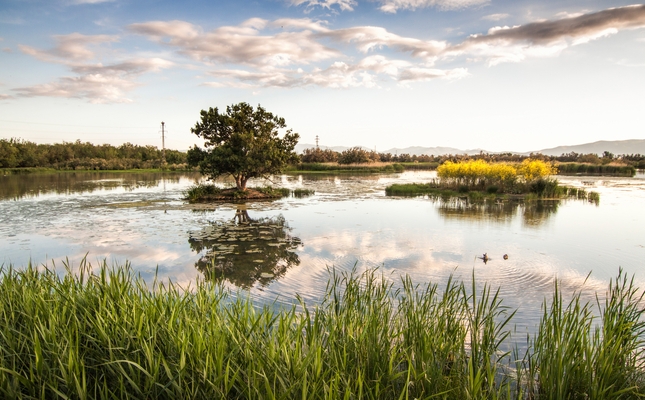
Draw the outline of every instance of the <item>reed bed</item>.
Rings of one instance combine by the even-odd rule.
[[[558,163],[557,167],[558,169],[558,174],[565,175],[596,175],[633,177],[636,173],[636,167],[629,165],[596,164],[576,163]]]
[[[332,174],[339,173],[370,173],[393,172],[403,172],[406,168],[403,164],[395,163],[373,162],[374,163],[352,164],[324,163],[301,163],[297,165],[289,167],[286,171],[288,173],[328,173]]]
[[[607,301],[598,300],[599,317],[594,317],[591,304],[582,304],[578,295],[567,304],[556,284],[552,301],[544,303],[544,316],[524,358],[515,358],[506,350],[514,312],[505,307],[497,292],[487,285],[468,285],[450,279],[442,289],[435,284],[418,285],[405,276],[397,287],[377,271],[337,273],[331,269],[325,297],[317,306],[306,305],[298,296],[291,307],[273,305],[258,307],[240,293],[230,293],[221,286],[198,280],[191,288],[182,288],[172,283],[144,282],[129,265],[108,267],[105,262],[95,268],[83,261],[77,271],[67,267],[63,274],[47,267],[5,268],[0,269],[0,398],[114,398],[137,399],[160,398],[275,399],[429,399],[579,399],[635,398],[644,395],[642,294],[621,274],[609,286]]]

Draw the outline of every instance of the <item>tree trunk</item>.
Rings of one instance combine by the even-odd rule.
[[[249,179],[243,176],[235,176],[236,186],[239,191],[245,191],[246,189],[246,185],[248,180]]]

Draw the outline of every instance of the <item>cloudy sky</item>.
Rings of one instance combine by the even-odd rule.
[[[81,140],[95,143],[161,145],[161,120],[167,124],[166,147],[184,150],[199,140],[189,132],[202,109],[242,102],[259,105],[286,119],[287,125],[301,135],[301,143],[314,143],[317,134],[323,146],[367,146],[382,150],[412,146],[448,146],[463,149],[481,148],[492,151],[524,151],[604,140],[645,139],[645,5],[628,1],[566,0],[287,0],[237,1],[77,0],[2,0],[0,10],[0,138],[20,138],[41,143]]]

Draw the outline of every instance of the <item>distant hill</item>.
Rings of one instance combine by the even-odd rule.
[[[594,153],[600,155],[605,151],[608,151],[616,155],[623,154],[645,154],[645,139],[641,139],[639,140],[605,141],[599,141],[591,143],[568,146],[561,146],[535,151],[547,155],[552,155],[557,156],[566,153],[574,152],[581,154]]]
[[[455,154],[466,154],[470,155],[475,154],[479,154],[481,151],[486,152],[485,150],[479,149],[463,150],[455,148],[447,147],[427,147],[411,146],[413,147],[399,148],[392,148],[385,151],[383,153],[399,154],[422,155],[429,155],[436,156],[434,155]]]
[[[562,146],[527,152],[508,151],[504,151],[504,153],[508,152],[527,155],[531,153],[540,153],[546,155],[558,156],[565,153],[573,152],[583,154],[594,153],[600,155],[606,150],[616,155],[625,154],[645,154],[645,139],[634,139],[632,140],[610,141],[600,141],[578,145]],[[482,153],[503,153],[501,152],[493,152],[482,149],[475,149],[465,150],[449,147],[429,147],[413,146],[404,148],[393,148],[385,150],[376,150],[380,153],[423,155],[466,154],[470,155]],[[343,146],[320,146],[321,149],[330,149],[339,152],[349,149],[351,147]],[[305,148],[314,148],[315,144],[298,144],[295,149],[300,154]],[[369,151],[374,150],[364,146],[357,146]]]

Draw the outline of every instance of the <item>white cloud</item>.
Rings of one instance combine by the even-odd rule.
[[[29,46],[19,45],[19,47],[23,53],[33,56],[43,61],[68,63],[68,62],[89,60],[95,57],[95,53],[88,48],[89,45],[95,45],[117,41],[117,37],[108,35],[85,35],[78,33],[73,33],[66,35],[59,35],[53,36],[57,43],[53,49],[47,50],[41,50],[33,48]]]
[[[408,10],[413,10],[423,8],[428,8],[433,7],[442,10],[457,10],[471,7],[482,6],[490,3],[490,0],[372,0],[381,3],[380,10],[389,13],[396,13],[399,9]]]
[[[349,43],[354,43],[360,51],[365,53],[379,48],[385,46],[401,52],[408,53],[415,57],[431,60],[440,54],[447,46],[446,42],[440,41],[426,41],[414,38],[404,37],[388,32],[385,28],[370,26],[360,26],[335,30],[319,34],[322,36],[328,37],[338,41]]]
[[[294,6],[299,6],[305,4],[308,9],[319,7],[328,9],[332,9],[333,6],[337,6],[343,11],[352,11],[357,4],[356,0],[288,0],[289,3]]]
[[[502,13],[495,13],[497,14],[492,14],[482,17],[483,20],[498,21],[505,19],[510,17],[510,14]]]
[[[289,30],[297,30],[299,29],[312,31],[317,32],[326,32],[330,30],[324,25],[328,25],[326,21],[314,21],[310,19],[298,19],[284,18],[273,21],[270,24],[271,27]]]
[[[297,31],[281,31],[272,35],[260,35],[260,31],[267,26],[267,21],[259,19],[251,19],[238,26],[226,26],[204,33],[199,27],[183,21],[157,21],[133,24],[128,27],[130,31],[147,36],[163,45],[176,48],[178,52],[192,59],[208,63],[233,63],[260,66],[269,65],[280,66],[296,64],[306,64],[340,56],[340,53],[317,42],[313,32],[308,29]],[[284,20],[294,28],[306,26],[319,29],[321,25],[306,19],[298,23],[294,20]]]
[[[645,27],[645,4],[609,9],[598,12],[548,21],[542,21],[514,27],[493,27],[484,35],[473,35],[460,44],[451,47],[445,52],[452,55],[461,54],[475,55],[487,59],[490,66],[504,62],[518,62],[523,60],[527,57],[542,57],[555,56],[571,45],[578,45],[619,32],[620,30],[641,28]]]
[[[32,56],[42,61],[65,65],[78,76],[62,77],[54,82],[12,89],[21,97],[34,97],[39,96],[77,98],[83,98],[92,103],[118,103],[132,101],[124,95],[139,85],[136,81],[137,77],[144,73],[157,71],[174,66],[172,62],[159,58],[132,58],[106,64],[90,61],[96,58],[95,52],[89,49],[88,45],[96,45],[117,41],[117,37],[104,35],[87,36],[77,33],[67,35],[54,36],[57,44],[53,49],[43,50],[21,45],[19,47],[24,53]]]
[[[32,97],[43,96],[50,97],[83,98],[87,99],[92,103],[118,103],[131,102],[131,100],[123,96],[128,91],[139,85],[131,80],[123,78],[117,75],[90,74],[76,77],[66,77],[60,78],[57,82],[13,89],[22,97]]]
[[[404,70],[400,75],[399,81],[403,82],[414,81],[425,81],[437,79],[448,79],[450,80],[463,78],[469,75],[469,74],[466,68],[459,68],[448,70],[443,70],[427,68],[419,68],[415,67]]]

